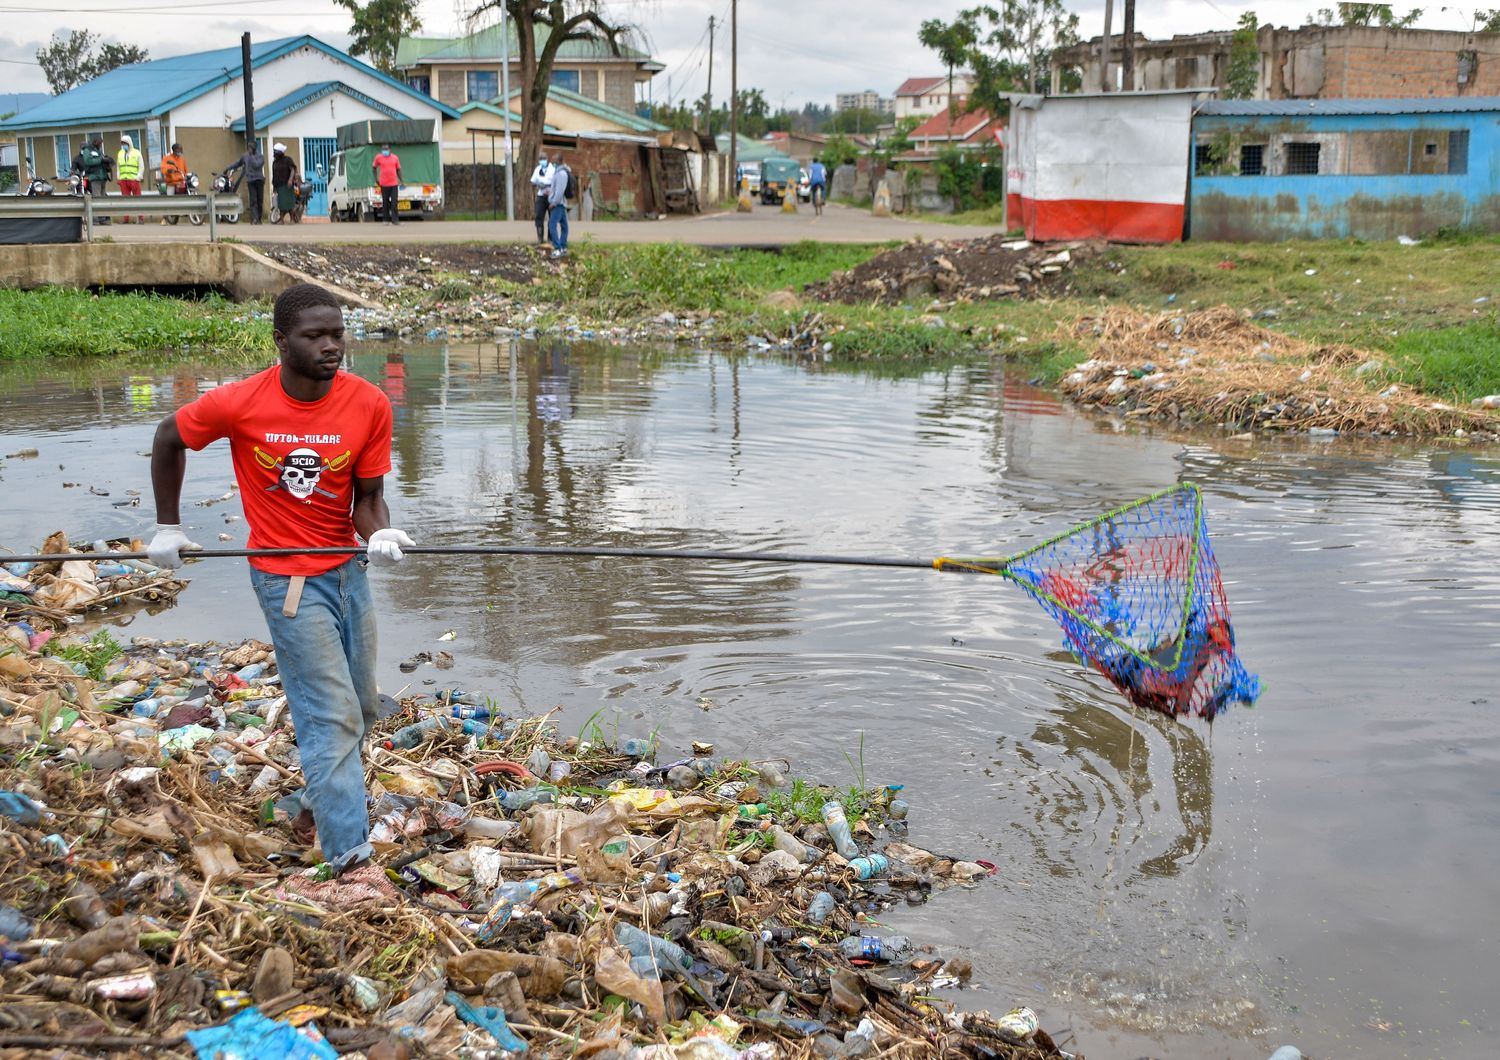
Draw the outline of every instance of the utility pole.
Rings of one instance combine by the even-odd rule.
[[[712,125],[712,89],[713,67],[715,20],[715,16],[709,15],[709,46],[704,118],[705,130],[709,136],[713,136]]]
[[[506,7],[503,2],[499,4],[501,15],[502,75],[502,100],[504,139],[504,150],[506,185],[506,213],[507,221],[514,221],[514,156],[511,129],[511,113],[510,109],[508,32]]]
[[[1134,84],[1133,65],[1134,61],[1133,48],[1135,9],[1135,0],[1124,0],[1124,11],[1122,63],[1122,82],[1124,91],[1134,91]]]
[[[1103,32],[1101,44],[1101,92],[1111,92],[1112,87],[1109,72],[1109,62],[1111,51],[1111,27],[1113,7],[1113,0],[1105,0]]]
[[[256,137],[256,128],[252,79],[251,54],[251,34],[245,31],[242,35],[241,45],[242,57],[242,75],[245,115],[245,140],[247,152],[253,151]]]
[[[740,190],[737,175],[737,139],[738,117],[737,74],[737,0],[731,0],[731,90],[730,113],[730,149],[729,172],[734,184],[735,194],[737,198]]]

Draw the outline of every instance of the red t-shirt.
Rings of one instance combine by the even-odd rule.
[[[400,166],[399,156],[394,153],[388,155],[378,154],[374,155],[373,164],[377,173],[377,182],[382,187],[396,186],[399,182],[397,172]]]
[[[388,399],[372,383],[340,370],[329,393],[315,403],[291,399],[281,387],[279,364],[241,381],[219,386],[176,412],[176,424],[186,446],[198,451],[217,439],[227,437],[250,534],[250,548],[333,547],[356,544],[352,515],[355,479],[381,477],[390,471],[392,412]],[[347,561],[346,555],[251,558],[252,565],[271,574],[314,576]]]

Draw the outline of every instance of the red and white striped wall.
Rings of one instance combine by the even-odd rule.
[[[1009,217],[1020,220],[1027,237],[1034,240],[1103,239],[1120,242],[1163,243],[1182,239],[1195,94],[1189,92],[1139,93],[1012,98],[1009,151],[1007,161]]]

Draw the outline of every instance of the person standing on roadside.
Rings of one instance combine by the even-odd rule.
[[[181,145],[174,142],[169,153],[163,157],[160,164],[161,184],[167,195],[183,195],[188,193],[187,180],[189,170]]]
[[[538,163],[530,178],[530,182],[534,190],[534,216],[538,247],[548,244],[547,223],[550,207],[549,199],[551,186],[551,165],[543,152],[539,158]]]
[[[223,172],[225,176],[240,170],[247,185],[247,196],[252,224],[257,225],[262,224],[262,213],[265,196],[265,156],[257,144],[251,144],[243,154]]]
[[[140,151],[135,148],[131,136],[122,133],[119,150],[116,157],[116,175],[122,197],[140,197],[142,193],[141,180],[144,170],[144,160]],[[137,222],[144,224],[145,220],[144,215],[137,215]],[[124,217],[124,223],[130,223],[129,217]]]
[[[287,153],[286,145],[278,143],[273,146],[273,156],[271,178],[273,197],[281,219],[289,219],[295,204],[295,184],[300,176],[296,163]]]
[[[561,258],[566,256],[569,230],[568,219],[568,201],[572,196],[572,173],[560,152],[554,154],[548,199],[549,207],[549,234],[553,248],[551,258]]]
[[[226,437],[248,524],[250,548],[357,547],[356,534],[366,542],[362,555],[300,555],[251,558],[250,580],[267,622],[300,753],[304,810],[292,823],[294,835],[310,844],[315,834],[326,862],[339,874],[362,867],[373,856],[361,742],[378,716],[379,696],[375,681],[376,623],[365,566],[395,564],[414,543],[404,532],[392,528],[382,480],[391,469],[392,405],[376,386],[341,368],[345,353],[345,330],[341,305],[329,291],[314,284],[299,284],[285,290],[273,304],[273,335],[280,363],[247,378],[212,389],[159,422],[151,451],[151,475],[158,520],[148,552],[154,564],[179,567],[185,551],[197,548],[180,526],[180,497],[188,454]],[[353,878],[380,878],[380,869],[368,865]]]
[[[372,171],[381,192],[382,200],[382,210],[386,223],[398,225],[398,204],[399,190],[402,179],[400,157],[391,151],[390,144],[383,144],[380,153],[375,156],[372,162]]]
[[[106,193],[105,188],[108,178],[108,157],[102,150],[102,137],[96,135],[91,139],[86,138],[73,162],[72,169],[81,179],[81,189],[84,195],[103,197]],[[109,218],[100,218],[96,224],[110,224]]]

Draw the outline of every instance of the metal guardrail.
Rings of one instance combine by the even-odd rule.
[[[84,241],[92,240],[95,219],[140,216],[162,217],[175,216],[186,218],[200,214],[207,222],[210,242],[217,241],[217,223],[220,216],[238,218],[243,209],[243,202],[237,195],[188,194],[187,195],[97,196],[54,195],[34,197],[18,196],[0,196],[0,220],[11,218],[80,218],[83,222]]]

